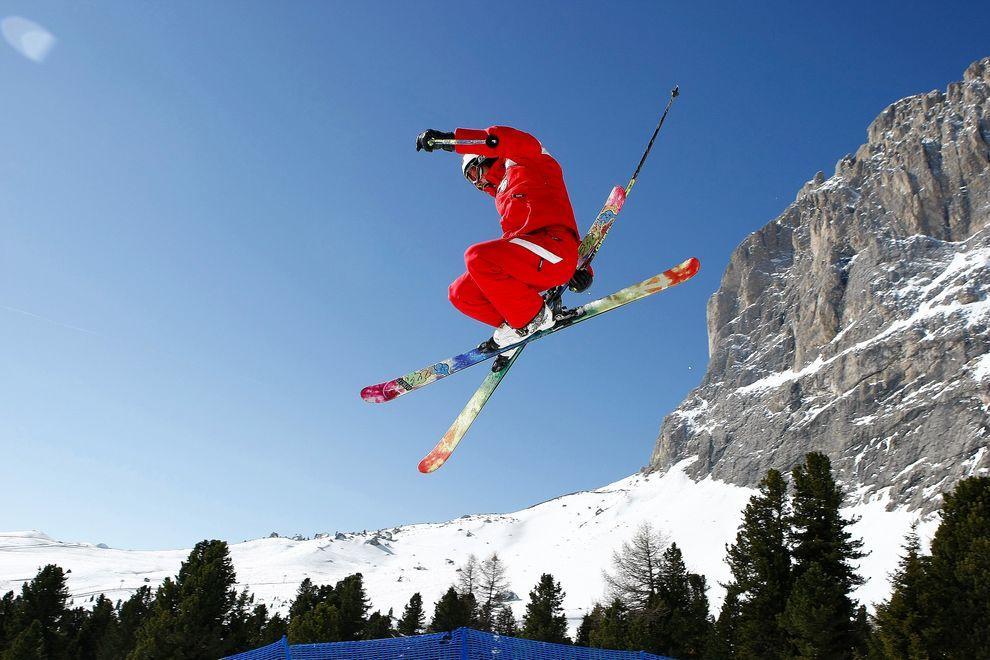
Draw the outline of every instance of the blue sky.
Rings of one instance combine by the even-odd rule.
[[[278,531],[286,534],[371,528],[513,509],[627,476],[646,463],[662,418],[701,380],[707,360],[705,307],[737,242],[782,212],[803,183],[863,143],[868,123],[891,101],[958,81],[968,63],[990,53],[990,16],[982,3],[634,3],[173,2],[15,3],[0,6],[0,16],[24,16],[48,28],[59,40],[43,64],[0,44],[0,529],[39,528],[56,537],[133,548],[187,547],[202,538],[247,539]],[[485,337],[484,327],[459,315],[446,300],[446,285],[463,270],[463,249],[499,233],[492,202],[460,179],[458,156],[414,152],[414,137],[421,130],[509,124],[536,134],[562,164],[580,226],[586,229],[614,183],[626,184],[673,83],[683,91],[634,192],[596,262],[595,294],[606,294],[695,255],[703,271],[689,284],[539,343],[517,364],[446,468],[427,477],[415,465],[442,434],[485,374],[481,366],[384,406],[364,404],[359,388],[466,349]]]

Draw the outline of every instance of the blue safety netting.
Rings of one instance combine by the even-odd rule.
[[[460,628],[450,633],[442,633],[368,641],[289,645],[284,638],[275,644],[232,656],[228,660],[487,660],[663,660],[664,657],[642,652],[618,651],[556,644],[496,635],[466,628]]]

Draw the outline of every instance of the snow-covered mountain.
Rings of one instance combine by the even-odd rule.
[[[990,472],[990,168],[990,57],[970,65],[960,83],[892,103],[869,127],[866,144],[838,161],[832,178],[821,173],[807,183],[782,215],[748,237],[733,253],[719,289],[708,302],[710,361],[704,381],[664,421],[650,466],[660,471],[691,456],[699,458],[689,471],[696,479],[710,475],[741,485],[754,485],[769,468],[788,469],[810,450],[826,452],[846,486],[862,499],[887,491],[892,504],[932,510],[960,478]]]
[[[429,608],[458,577],[457,569],[472,552],[482,559],[496,550],[509,568],[510,588],[521,598],[512,604],[518,617],[522,615],[527,595],[544,571],[554,574],[566,591],[565,608],[573,628],[603,592],[602,570],[610,567],[611,554],[646,520],[663,531],[683,549],[690,570],[707,574],[714,608],[724,595],[718,583],[730,577],[723,561],[725,544],[733,540],[745,503],[755,491],[709,478],[694,482],[684,471],[695,459],[689,459],[665,472],[632,476],[597,490],[571,494],[510,514],[470,515],[449,522],[409,525],[385,530],[330,534],[309,540],[268,538],[231,545],[231,552],[241,587],[247,587],[260,601],[283,611],[305,576],[319,583],[332,583],[354,572],[362,572],[374,608],[400,612],[414,592],[421,592]],[[0,593],[17,588],[49,562],[70,570],[69,587],[76,604],[84,604],[92,596],[103,592],[112,599],[125,598],[142,585],[157,586],[166,576],[175,575],[188,550],[136,551],[112,549],[89,544],[60,542],[38,532],[0,533]],[[862,517],[853,530],[864,537],[869,554],[860,567],[869,579],[856,596],[870,603],[887,597],[887,573],[896,563],[903,538],[917,515],[902,511],[888,512],[882,498],[846,511]],[[922,525],[921,535],[928,537],[934,529],[933,518]]]

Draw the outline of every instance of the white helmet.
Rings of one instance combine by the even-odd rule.
[[[467,180],[477,187],[482,183],[482,179],[484,172],[482,168],[486,170],[494,164],[497,158],[474,154],[464,154],[462,158],[462,173]]]

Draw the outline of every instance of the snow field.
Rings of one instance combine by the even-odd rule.
[[[552,573],[566,591],[565,608],[573,632],[592,604],[605,598],[602,571],[610,568],[612,553],[628,541],[641,523],[649,522],[682,548],[689,570],[706,574],[713,613],[720,607],[729,573],[724,561],[725,545],[734,539],[743,508],[755,491],[707,478],[694,483],[683,471],[694,458],[679,463],[663,474],[633,475],[597,490],[566,495],[511,514],[470,515],[447,522],[408,525],[387,530],[325,535],[309,540],[267,538],[230,545],[239,583],[276,611],[285,611],[302,579],[308,577],[317,583],[333,583],[354,572],[362,572],[373,609],[400,613],[414,592],[421,592],[429,615],[435,602],[458,577],[457,569],[473,552],[480,560],[497,551],[507,566],[510,588],[519,598],[510,604],[521,619],[529,593],[543,572]],[[69,569],[68,584],[75,605],[86,605],[90,597],[103,592],[113,600],[125,598],[145,584],[155,589],[165,577],[175,575],[189,550],[143,551],[116,550],[85,543],[63,543],[38,532],[0,533],[0,593],[17,589],[48,562]],[[854,536],[863,537],[868,554],[859,565],[867,581],[854,596],[869,606],[888,597],[890,572],[895,570],[905,536],[918,514],[901,510],[886,512],[886,492],[877,496],[844,512],[861,518],[853,528]],[[928,517],[918,529],[925,543],[937,524],[937,517]]]

